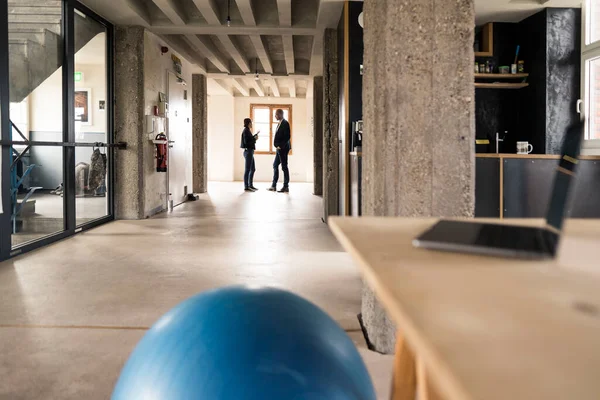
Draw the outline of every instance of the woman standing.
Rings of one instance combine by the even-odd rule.
[[[252,130],[252,121],[250,118],[244,119],[244,129],[242,133],[240,147],[244,149],[245,166],[244,179],[245,192],[253,192],[259,190],[253,186],[253,177],[256,169],[255,166],[254,155],[256,142],[260,131],[253,135]]]

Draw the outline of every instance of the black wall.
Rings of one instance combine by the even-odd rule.
[[[494,23],[494,55],[491,59],[495,66],[509,65],[514,62],[516,46],[521,45],[519,59],[524,60],[530,86],[520,90],[476,89],[476,135],[478,139],[490,139],[492,144],[487,148],[487,152],[495,152],[495,133],[508,131],[508,135],[500,146],[500,152],[512,153],[516,152],[516,142],[522,140],[530,141],[534,148],[534,153],[543,154],[559,154],[562,137],[568,126],[579,118],[575,110],[576,102],[580,95],[580,51],[581,13],[580,9],[548,8],[518,24]],[[477,62],[485,62],[486,58],[477,58]],[[485,147],[478,146],[478,151],[486,151]]]
[[[534,153],[545,153],[546,120],[547,116],[546,105],[546,92],[547,88],[546,65],[547,33],[546,29],[547,11],[545,10],[526,19],[519,24],[520,29],[523,33],[522,54],[526,66],[526,70],[530,75],[528,79],[530,86],[520,91],[523,96],[521,105],[527,110],[521,123],[524,131],[523,137],[533,145]]]
[[[580,98],[581,74],[581,9],[563,9],[549,8],[547,12],[547,50],[546,54],[547,62],[547,94],[546,153],[551,154],[559,154],[563,137],[569,125],[579,120],[579,115],[576,111],[576,102]]]

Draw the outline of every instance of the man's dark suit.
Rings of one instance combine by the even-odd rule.
[[[290,126],[287,120],[282,119],[275,134],[274,145],[277,151],[273,165],[274,173],[272,187],[276,187],[279,177],[279,165],[281,165],[284,175],[284,188],[288,188],[290,179],[288,165],[288,155],[291,149],[291,141],[290,143],[291,135]]]

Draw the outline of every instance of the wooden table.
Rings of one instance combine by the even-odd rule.
[[[330,225],[333,232],[360,267],[365,279],[396,323],[399,332],[396,354],[393,399],[414,399],[415,385],[419,388],[420,398],[507,400],[575,400],[600,399],[600,220],[571,220],[567,222],[559,257],[551,261],[524,261],[437,252],[414,248],[411,240],[434,223],[433,219],[373,218],[330,218]],[[543,225],[541,220],[517,220],[505,223]]]

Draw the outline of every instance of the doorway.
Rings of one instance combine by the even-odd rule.
[[[189,167],[185,161],[190,159],[186,153],[192,149],[186,149],[186,143],[191,143],[190,124],[190,120],[188,104],[188,91],[186,82],[181,78],[168,70],[168,99],[169,103],[168,124],[167,132],[169,143],[168,190],[173,206],[177,206],[185,201],[190,188],[189,173]]]

